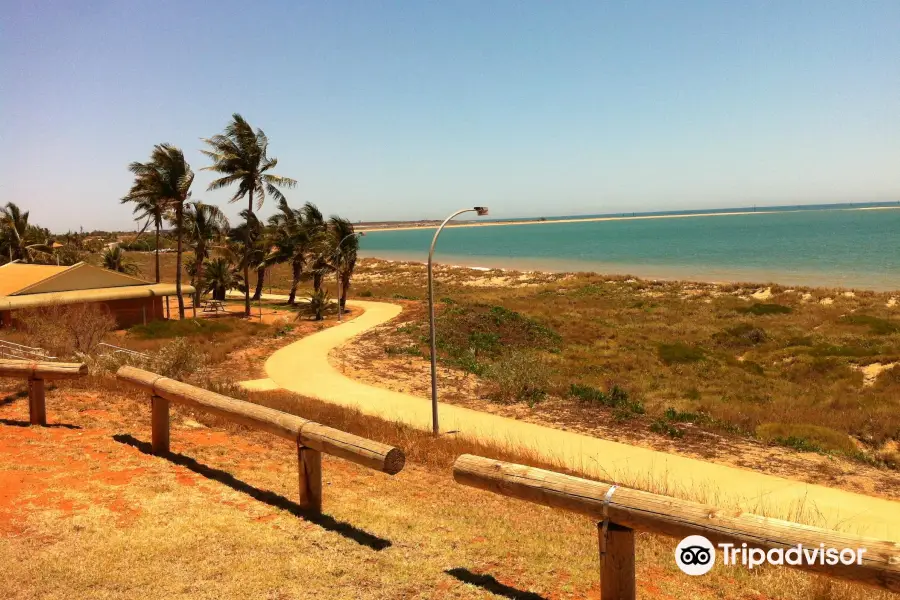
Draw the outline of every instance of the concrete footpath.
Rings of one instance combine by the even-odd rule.
[[[696,500],[725,507],[737,506],[752,513],[808,523],[900,543],[900,503],[666,453],[551,428],[447,404],[440,404],[440,423],[442,431],[506,444],[536,453],[546,461],[580,471],[602,480]],[[363,413],[401,422],[428,431],[431,427],[430,399],[378,388],[346,377],[329,363],[328,354],[354,337],[399,315],[402,309],[398,305],[377,302],[349,301],[348,305],[365,309],[361,316],[304,338],[275,352],[266,362],[265,369],[269,379],[247,382],[247,387],[258,389],[282,388],[300,394],[358,409]],[[286,296],[266,295],[264,299],[285,300]]]

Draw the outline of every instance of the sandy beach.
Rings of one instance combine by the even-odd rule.
[[[616,221],[645,220],[728,216],[757,215],[804,212],[806,208],[796,210],[768,210],[679,214],[654,215],[613,216],[534,220],[484,221],[461,221],[449,223],[446,227],[480,227],[526,225]],[[428,221],[417,225],[404,224],[393,226],[370,226],[362,224],[356,227],[367,232],[435,229],[440,225],[439,221],[432,222]],[[897,210],[900,206],[879,206],[872,207],[820,209],[820,210],[847,211]]]

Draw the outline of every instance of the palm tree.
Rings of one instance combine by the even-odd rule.
[[[335,311],[335,306],[334,302],[330,300],[327,290],[319,290],[312,293],[309,299],[301,301],[297,315],[298,320],[303,316],[309,316],[315,320],[320,321],[324,319],[324,314]]]
[[[251,246],[249,221],[253,214],[255,197],[257,209],[263,205],[266,195],[271,195],[277,202],[285,198],[278,187],[291,188],[296,187],[296,180],[276,175],[270,172],[277,164],[277,159],[267,157],[268,140],[261,128],[255,131],[241,115],[235,113],[223,133],[203,140],[211,149],[203,151],[214,163],[204,169],[225,175],[209,184],[208,190],[215,190],[225,188],[236,183],[238,187],[230,201],[235,202],[246,197],[248,201],[246,237],[245,241],[247,248]],[[247,284],[245,292],[245,315],[250,316],[249,270],[250,266],[249,261],[244,261],[244,279]]]
[[[291,264],[292,282],[288,300],[289,305],[295,305],[296,292],[310,251],[311,239],[304,218],[303,211],[291,208],[283,199],[278,205],[279,212],[269,218],[269,224],[272,234],[273,247],[272,252],[274,262],[285,262]]]
[[[246,221],[228,231],[228,253],[244,274],[243,278],[246,284],[243,288],[245,292],[249,289],[249,273],[251,269],[257,271],[257,292],[253,298],[257,300],[261,290],[265,268],[272,262],[269,237],[265,226],[255,213],[250,213],[245,209],[238,214]]]
[[[146,163],[132,162],[128,168],[136,177],[129,194],[122,201],[128,201],[154,203],[174,212],[174,222],[176,226],[177,241],[176,250],[176,293],[178,300],[179,318],[185,319],[184,301],[181,291],[184,229],[183,224],[183,214],[185,203],[190,196],[190,188],[194,179],[194,174],[180,149],[169,144],[159,144],[154,147],[150,161]]]
[[[142,231],[145,230],[148,225],[152,223],[155,229],[155,279],[156,283],[160,283],[160,238],[161,230],[167,207],[161,198],[144,195],[134,195],[135,191],[133,186],[132,192],[128,195],[121,199],[121,203],[134,202],[135,206],[133,212],[136,221],[146,219],[146,223]],[[135,240],[142,235],[139,233]]]
[[[140,271],[136,264],[132,263],[126,256],[122,249],[117,246],[106,247],[101,258],[103,268],[133,276],[139,275]]]
[[[359,243],[359,239],[352,224],[349,220],[336,216],[331,216],[328,223],[328,236],[329,242],[328,246],[331,250],[328,257],[330,270],[336,272],[341,282],[340,296],[338,300],[341,309],[345,308],[347,295],[350,285],[351,278],[356,266]]]
[[[10,202],[0,209],[0,236],[2,236],[2,245],[9,262],[17,260],[28,262],[33,262],[35,252],[53,254],[47,242],[50,233],[29,223],[29,211],[23,211],[15,204]]]
[[[256,286],[251,300],[260,300],[262,294],[265,276],[268,268],[277,262],[277,253],[274,246],[274,230],[257,219],[257,225],[259,229],[255,238],[253,252],[254,261],[251,266],[255,267],[257,274]]]
[[[192,263],[187,269],[196,290],[195,294],[194,305],[198,305],[201,293],[201,281],[204,275],[204,265],[209,257],[212,244],[226,235],[229,226],[228,221],[224,214],[218,207],[198,201],[186,203],[184,214],[184,225],[185,233],[194,250],[194,257]]]
[[[314,203],[307,202],[302,208],[303,220],[310,238],[309,260],[312,264],[313,282],[314,291],[317,292],[321,289],[323,276],[328,270],[327,248],[328,244],[328,225],[323,215]]]
[[[206,292],[212,292],[214,300],[225,300],[226,291],[237,286],[239,281],[238,269],[235,266],[228,258],[220,256],[205,262],[204,266],[203,281]]]

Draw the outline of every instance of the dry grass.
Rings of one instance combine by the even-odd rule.
[[[590,520],[455,485],[446,468],[459,452],[469,452],[526,462],[529,457],[506,456],[507,451],[450,437],[440,438],[312,400],[281,394],[264,394],[255,400],[404,447],[409,458],[407,469],[393,478],[325,456],[325,517],[304,517],[290,501],[296,494],[296,454],[290,444],[178,408],[173,412],[173,455],[168,460],[147,455],[148,407],[145,398],[118,390],[115,381],[93,378],[62,386],[49,394],[50,421],[82,427],[37,429],[13,426],[28,413],[23,401],[11,401],[0,404],[0,527],[0,564],[5,565],[0,597],[14,599],[51,598],[348,598],[493,598],[580,598],[597,596],[596,527]],[[751,572],[719,566],[708,577],[690,578],[675,570],[672,541],[640,533],[637,558],[640,598],[719,598],[828,600],[890,597],[886,594],[772,567]]]

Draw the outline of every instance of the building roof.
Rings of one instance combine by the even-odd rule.
[[[60,292],[56,292],[0,297],[0,310],[16,310],[46,306],[134,299],[142,298],[172,296],[177,294],[175,284],[160,283],[162,284],[152,284]],[[192,285],[182,285],[182,295],[194,294],[195,289]]]
[[[9,263],[0,267],[0,309],[9,310],[42,306],[83,302],[95,302],[175,295],[177,287],[173,284],[152,284],[137,278],[84,263],[66,267],[15,263]],[[195,290],[191,285],[182,285],[182,294],[192,294]]]
[[[5,296],[11,294],[66,271],[69,267],[64,267],[40,265],[22,265],[18,263],[8,263],[0,268],[0,296]]]
[[[149,284],[138,278],[101,268],[81,262],[71,266],[54,266],[25,264],[15,262],[0,266],[0,296],[8,296],[105,288],[141,285]]]

